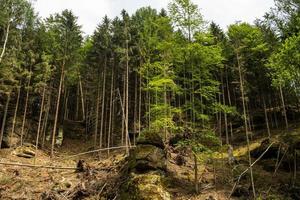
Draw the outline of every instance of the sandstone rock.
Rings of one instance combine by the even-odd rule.
[[[166,170],[166,156],[165,151],[155,146],[149,145],[139,145],[131,154],[132,160],[132,164],[131,168],[133,169],[133,168],[139,171],[143,171],[160,169],[161,170]]]
[[[164,144],[162,138],[159,134],[160,133],[149,131],[143,131],[137,141],[138,146],[139,144],[144,145],[152,145],[162,149],[164,149]]]
[[[131,173],[130,176],[129,180],[126,185],[122,188],[121,198],[119,199],[134,200],[171,200],[171,197],[169,193],[164,189],[163,182],[163,174],[161,174],[157,171],[153,171],[155,172],[150,172],[143,174],[139,174]]]

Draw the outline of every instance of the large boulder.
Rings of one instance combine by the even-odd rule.
[[[164,144],[161,136],[157,132],[153,131],[143,131],[140,135],[137,141],[137,145],[152,145],[162,149],[164,149],[165,145]]]
[[[167,160],[162,139],[158,133],[143,132],[137,142],[137,147],[131,150],[128,159],[128,165],[123,176],[126,180],[121,186],[120,195],[120,199],[133,200],[170,200],[171,198],[169,192],[165,188],[164,184],[165,172],[167,167],[166,162]]]
[[[120,195],[120,199],[133,200],[171,200],[171,197],[169,193],[164,189],[163,180],[164,174],[163,174],[158,171],[152,171],[154,172],[150,172],[143,174],[141,174],[131,173],[128,181],[123,187]]]
[[[130,168],[134,169],[133,168],[139,171],[155,170],[159,169],[165,171],[166,169],[166,153],[161,149],[155,146],[149,145],[138,145],[135,150],[131,152],[131,162],[133,163]]]

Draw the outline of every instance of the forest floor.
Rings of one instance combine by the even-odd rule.
[[[0,200],[13,199],[101,199],[102,192],[109,188],[113,192],[114,184],[114,179],[118,179],[120,167],[125,157],[125,150],[113,150],[108,158],[106,151],[102,153],[100,159],[98,155],[89,154],[78,157],[67,158],[67,157],[90,150],[93,145],[77,140],[66,139],[59,151],[55,153],[55,158],[50,159],[49,152],[38,150],[38,155],[35,164],[46,166],[73,167],[75,169],[68,170],[37,168],[0,165]],[[225,153],[214,154],[209,157],[203,158],[203,162],[199,164],[199,172],[200,194],[194,194],[194,164],[192,159],[188,156],[185,157],[185,165],[178,166],[173,158],[177,155],[171,153],[168,162],[168,168],[166,185],[174,200],[227,200],[238,175],[248,167],[247,160],[247,149],[245,144],[234,147],[234,152],[239,164],[233,167],[227,164],[227,155]],[[258,196],[265,200],[271,194],[277,197],[273,199],[289,199],[284,196],[285,187],[289,182],[291,173],[280,170],[274,177],[273,171],[265,170],[264,161],[257,163],[253,168],[256,187]],[[0,149],[0,162],[19,163],[34,164],[34,158],[24,158],[14,155],[14,149]],[[229,199],[250,199],[251,192],[248,174],[238,183],[239,194]],[[79,173],[75,171],[79,159],[85,161],[85,166],[88,170],[83,173]],[[264,138],[258,137],[251,142],[251,149],[256,149]],[[109,199],[113,199],[117,194],[111,194]],[[274,133],[279,134],[283,132],[279,130]]]

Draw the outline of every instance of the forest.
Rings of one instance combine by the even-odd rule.
[[[225,199],[300,200],[300,0],[274,0],[275,6],[251,24],[239,21],[223,29],[216,22],[207,22],[198,5],[190,0],[170,0],[167,8],[159,10],[148,7],[143,7],[130,14],[124,9],[117,18],[111,19],[106,16],[99,20],[98,26],[92,35],[84,34],[76,16],[71,10],[65,10],[45,18],[40,17],[30,0],[0,0],[0,199],[31,199],[54,200],[66,199],[177,200],[220,200]]]

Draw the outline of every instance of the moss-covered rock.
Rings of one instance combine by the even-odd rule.
[[[166,169],[166,153],[161,149],[155,146],[149,145],[138,145],[137,148],[132,151],[130,157],[131,166],[130,167],[131,169],[135,169],[138,171],[159,170],[157,169],[165,171]]]
[[[163,181],[164,175],[158,171],[154,171],[143,174],[130,173],[130,177],[127,183],[123,185],[122,191],[120,195],[120,199],[133,200],[171,200],[171,196],[170,195],[164,188]]]
[[[162,149],[164,149],[164,144],[162,138],[159,133],[158,133],[154,131],[146,130],[148,131],[143,131],[140,135],[137,141],[137,144],[144,145],[152,145]]]

